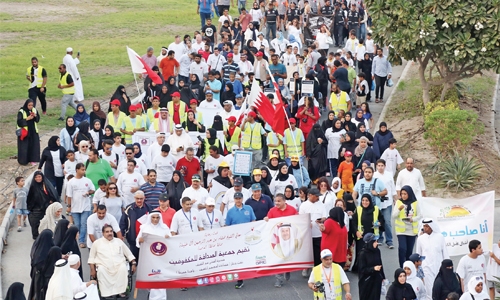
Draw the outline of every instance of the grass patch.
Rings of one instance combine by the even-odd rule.
[[[12,156],[17,155],[17,143],[14,145],[6,145],[2,146],[2,148],[0,152],[0,160],[3,159],[7,159],[11,157]]]
[[[395,92],[392,97],[392,102],[387,115],[390,118],[402,119],[411,118],[417,116],[423,115],[424,109],[422,97],[422,91],[419,79],[417,78],[409,78],[411,79],[403,80],[399,81],[398,85]]]
[[[490,104],[495,90],[494,88],[496,83],[494,79],[489,76],[473,76],[475,77],[465,79],[460,81],[458,85],[459,87],[459,93],[463,96],[469,99]]]
[[[8,14],[9,13],[0,12],[0,21],[6,21],[11,20],[13,19],[12,15]]]

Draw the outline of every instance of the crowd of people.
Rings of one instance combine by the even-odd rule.
[[[469,241],[470,254],[463,257],[455,272],[436,222],[422,215],[418,201],[427,195],[423,177],[412,158],[403,159],[397,149],[397,141],[384,121],[376,129],[369,104],[383,102],[385,85],[390,81],[392,68],[381,48],[374,44],[367,26],[370,22],[368,11],[362,1],[293,1],[255,2],[247,12],[244,1],[238,0],[238,17],[229,16],[230,1],[197,1],[202,28],[193,35],[175,36],[175,40],[156,57],[151,46],[141,58],[162,79],[162,85],[143,74],[145,97],[133,104],[122,84],[117,88],[105,112],[98,101],[85,108],[81,80],[71,47],[59,68],[60,75],[58,88],[62,90],[61,119],[66,123],[59,136],[51,136],[45,149],[41,150],[37,126],[46,111],[45,97],[48,73],[34,57],[26,75],[30,82],[28,99],[17,115],[19,164],[39,165],[28,186],[22,177],[16,178],[13,205],[17,212],[18,232],[29,223],[34,241],[31,253],[31,285],[28,299],[44,299],[58,279],[70,274],[71,282],[64,292],[72,299],[98,281],[101,296],[127,296],[130,274],[136,271],[143,234],[151,233],[167,237],[243,223],[299,214],[310,214],[315,268],[302,270],[316,299],[341,299],[343,291],[346,299],[380,299],[383,290],[389,300],[416,299],[494,299],[493,276],[499,276],[500,248],[496,245],[487,264],[479,241]],[[254,84],[265,93],[271,89],[285,105],[288,128],[282,133],[276,132],[255,107],[246,108]],[[394,282],[388,287],[379,247],[384,245],[393,250],[393,231],[397,236],[399,268],[394,272]],[[248,176],[233,176],[234,152],[239,150],[252,151],[252,173]],[[304,38],[303,31],[309,17],[317,14],[332,19],[332,27],[321,26],[313,40]],[[140,143],[133,143],[134,133],[147,131],[156,133],[156,141],[144,152]],[[346,270],[359,274],[359,297],[351,297]],[[215,182],[228,188],[219,207],[209,192]],[[200,108],[220,109],[211,126],[205,126]],[[276,275],[275,287],[282,287],[291,275],[287,273]],[[166,299],[166,290],[150,290],[150,299]],[[90,265],[91,280],[83,283],[82,263]],[[311,95],[301,92],[303,80],[314,82]],[[12,285],[6,299],[20,299],[8,295],[19,294],[19,285]],[[81,262],[82,248],[90,248],[89,261]],[[188,132],[205,133],[199,141],[193,142]],[[72,117],[65,117],[68,104],[76,110]],[[38,97],[42,106],[42,117],[35,106]],[[148,220],[140,226],[135,225],[146,214]],[[234,287],[241,290],[245,282],[239,280]],[[328,52],[335,42],[338,52]],[[318,283],[324,283],[324,293]]]

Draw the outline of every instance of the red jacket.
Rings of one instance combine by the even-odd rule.
[[[341,263],[346,262],[347,253],[348,235],[347,228],[345,225],[342,229],[337,222],[329,218],[324,222],[325,229],[322,233],[321,246],[321,250],[328,249],[332,252],[332,256],[333,262],[337,263]]]

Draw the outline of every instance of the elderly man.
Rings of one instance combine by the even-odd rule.
[[[158,132],[156,135],[156,142],[152,144],[148,147],[148,156],[151,162],[151,160],[155,157],[160,154],[162,145],[165,143],[166,137],[165,132]]]
[[[78,53],[76,58],[73,58],[73,50],[70,46],[66,50],[66,54],[63,59],[63,63],[66,67],[68,72],[72,76],[74,84],[74,101],[84,101],[84,96],[83,89],[81,77],[79,72],[77,66],[80,62],[79,60],[80,54]]]
[[[122,234],[126,239],[129,244],[131,250],[135,257],[139,258],[139,248],[137,248],[135,244],[138,231],[140,223],[139,219],[146,214],[153,210],[148,204],[144,202],[145,196],[142,191],[136,191],[134,194],[134,198],[135,202],[128,205],[125,209],[123,213],[122,217],[120,221],[120,227]]]
[[[192,175],[191,182],[192,182],[191,186],[185,189],[182,194],[182,198],[186,197],[190,199],[192,207],[191,210],[197,212],[205,208],[205,202],[209,197],[208,190],[201,186],[201,178],[198,174]]]
[[[185,150],[189,148],[189,147],[193,147],[193,143],[191,138],[187,132],[183,129],[181,124],[176,124],[175,127],[174,134],[169,136],[167,140],[167,144],[169,145],[171,150],[171,154],[175,159],[177,161],[182,158],[185,154]]]
[[[214,198],[210,197],[206,199],[205,204],[205,209],[200,211],[200,218],[202,219],[203,227],[207,230],[220,228],[225,226],[225,222],[221,212],[219,210],[215,209],[215,205],[216,203]]]
[[[108,214],[106,206],[103,204],[99,204],[97,207],[97,212],[89,216],[87,220],[87,247],[90,249],[96,240],[102,237],[102,227],[107,224],[112,226],[113,230],[116,234],[118,238],[123,239],[120,228],[116,219],[112,214]]]
[[[155,66],[158,66],[157,58],[154,55],[153,57],[154,52],[154,48],[151,46],[150,45],[147,49],[147,52],[141,57],[144,61],[151,69]]]
[[[227,211],[231,209],[235,204],[234,199],[234,195],[237,193],[242,193],[244,198],[245,199],[249,199],[251,196],[251,192],[243,186],[243,181],[241,177],[235,177],[234,180],[233,187],[227,190],[222,199],[222,202],[220,206],[220,210],[225,216],[227,212]]]
[[[228,119],[232,116],[233,116],[234,109],[233,106],[233,102],[230,100],[225,100],[223,103],[223,109],[222,111],[218,113],[221,117],[223,121],[223,127],[226,128],[228,127]]]
[[[101,296],[106,297],[117,295],[123,296],[127,289],[128,280],[127,263],[132,264],[131,270],[134,274],[136,270],[136,262],[135,257],[122,240],[113,237],[113,228],[109,225],[104,225],[102,229],[103,237],[96,241],[90,251],[88,262],[90,266],[90,274],[92,279],[98,278],[98,283]],[[133,243],[135,248],[135,237]]]
[[[87,282],[83,282],[80,276],[79,269],[81,264],[80,261],[80,256],[76,254],[73,254],[68,257],[68,263],[70,266],[71,280],[71,284],[73,291],[73,295],[76,295],[77,293],[85,291],[91,284],[97,285],[97,281],[95,280],[91,280]],[[102,226],[100,230],[101,232],[102,230]]]
[[[158,118],[155,118],[151,126],[150,131],[153,131],[159,133],[171,133],[173,129],[173,122],[168,109],[169,108],[163,107],[161,108],[160,109],[160,113]]]
[[[262,220],[266,217],[268,213],[274,206],[274,204],[270,197],[262,194],[262,189],[260,183],[254,183],[251,188],[252,190],[252,196],[246,200],[245,205],[251,206],[255,214],[257,221]]]
[[[426,197],[426,189],[424,180],[422,175],[419,169],[414,168],[414,158],[406,158],[406,169],[401,170],[397,177],[396,184],[396,188],[398,199],[401,197],[400,193],[402,186],[408,185],[412,188],[417,199],[419,200],[423,197]]]

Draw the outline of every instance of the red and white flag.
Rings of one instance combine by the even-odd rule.
[[[276,95],[277,95],[278,102],[275,107],[275,111],[273,119],[273,123],[270,123],[272,128],[275,133],[278,133],[282,135],[284,134],[284,130],[288,127],[287,124],[287,120],[288,116],[285,112],[285,108],[284,103],[281,97],[281,95],[278,84],[276,82],[273,76],[271,75],[270,77],[274,86]],[[268,74],[272,74],[270,70],[268,65],[266,66]]]
[[[250,106],[256,107],[258,113],[262,116],[265,122],[272,126],[274,119],[275,108],[266,95],[262,92],[258,82],[254,79],[252,83],[250,95],[248,101]]]
[[[132,49],[127,46],[127,51],[131,65],[133,73],[140,74],[146,74],[150,77],[153,82],[159,85],[160,85],[164,82],[162,80],[156,72],[152,71],[152,70],[138,54]]]

